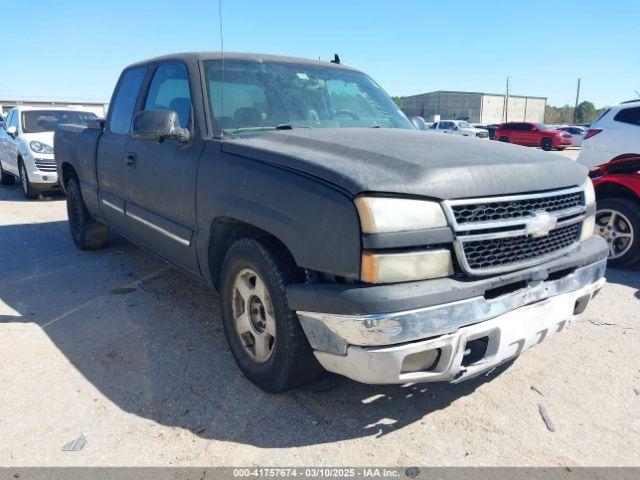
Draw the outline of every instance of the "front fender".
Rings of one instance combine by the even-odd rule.
[[[359,218],[351,197],[344,192],[314,178],[280,167],[222,152],[213,141],[205,148],[198,172],[197,202],[198,214],[198,234],[196,241],[200,261],[202,266],[208,257],[209,239],[211,226],[217,218],[231,218],[251,225],[271,234],[284,244],[300,267],[350,278],[359,278],[361,242]]]

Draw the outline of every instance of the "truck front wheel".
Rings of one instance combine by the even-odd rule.
[[[241,238],[230,247],[223,262],[221,282],[221,303],[224,328],[230,348],[239,367],[246,377],[264,391],[273,393],[285,391],[313,381],[322,370],[315,357],[294,311],[290,310],[286,298],[286,285],[295,282],[298,274],[295,267],[280,246],[268,239]]]
[[[106,244],[109,232],[109,227],[95,220],[88,211],[84,202],[77,177],[73,177],[68,181],[67,188],[67,208],[70,230],[74,242],[77,247],[82,250],[93,250],[101,248]]]

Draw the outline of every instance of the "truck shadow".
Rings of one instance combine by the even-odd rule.
[[[396,386],[363,385],[335,375],[326,374],[316,383],[289,393],[274,395],[265,394],[243,378],[235,364],[224,337],[217,294],[173,269],[115,234],[108,247],[98,252],[77,252],[69,237],[66,222],[51,223],[0,226],[0,310],[0,323],[29,322],[44,330],[53,345],[41,344],[41,348],[57,348],[85,378],[109,400],[126,412],[172,427],[184,428],[203,438],[230,441],[266,448],[303,446],[368,436],[384,435],[416,422],[427,422],[430,414],[473,392],[478,386],[507,369],[508,365],[500,368],[489,377],[481,377],[459,385],[427,384]],[[40,422],[56,422],[54,417],[34,420]]]

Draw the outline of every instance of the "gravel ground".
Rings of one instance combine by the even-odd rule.
[[[114,234],[108,247],[95,253],[75,250],[68,232],[64,198],[58,195],[49,200],[25,201],[17,187],[0,187],[0,465],[6,466],[349,465],[484,465],[547,465],[640,465],[640,363],[637,356],[640,339],[640,273],[636,270],[608,270],[609,282],[584,315],[563,332],[490,375],[455,386],[443,384],[393,386],[366,386],[328,373],[314,385],[283,395],[266,395],[246,381],[236,367],[223,336],[217,295]],[[62,452],[63,445],[84,433],[87,443],[81,451]],[[556,429],[549,432],[539,410],[543,410]]]

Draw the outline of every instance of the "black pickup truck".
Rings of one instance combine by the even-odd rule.
[[[266,391],[282,391],[312,380],[324,369],[367,383],[462,381],[507,361],[559,330],[584,309],[604,283],[607,244],[593,233],[595,208],[593,187],[584,167],[558,156],[503,143],[429,134],[416,130],[383,90],[364,73],[342,65],[283,57],[244,54],[186,53],[148,60],[127,67],[119,79],[106,121],[87,126],[63,126],[56,132],[55,154],[60,182],[66,192],[71,236],[79,249],[98,249],[106,244],[110,227],[220,292],[223,322],[230,349],[246,377]]]

